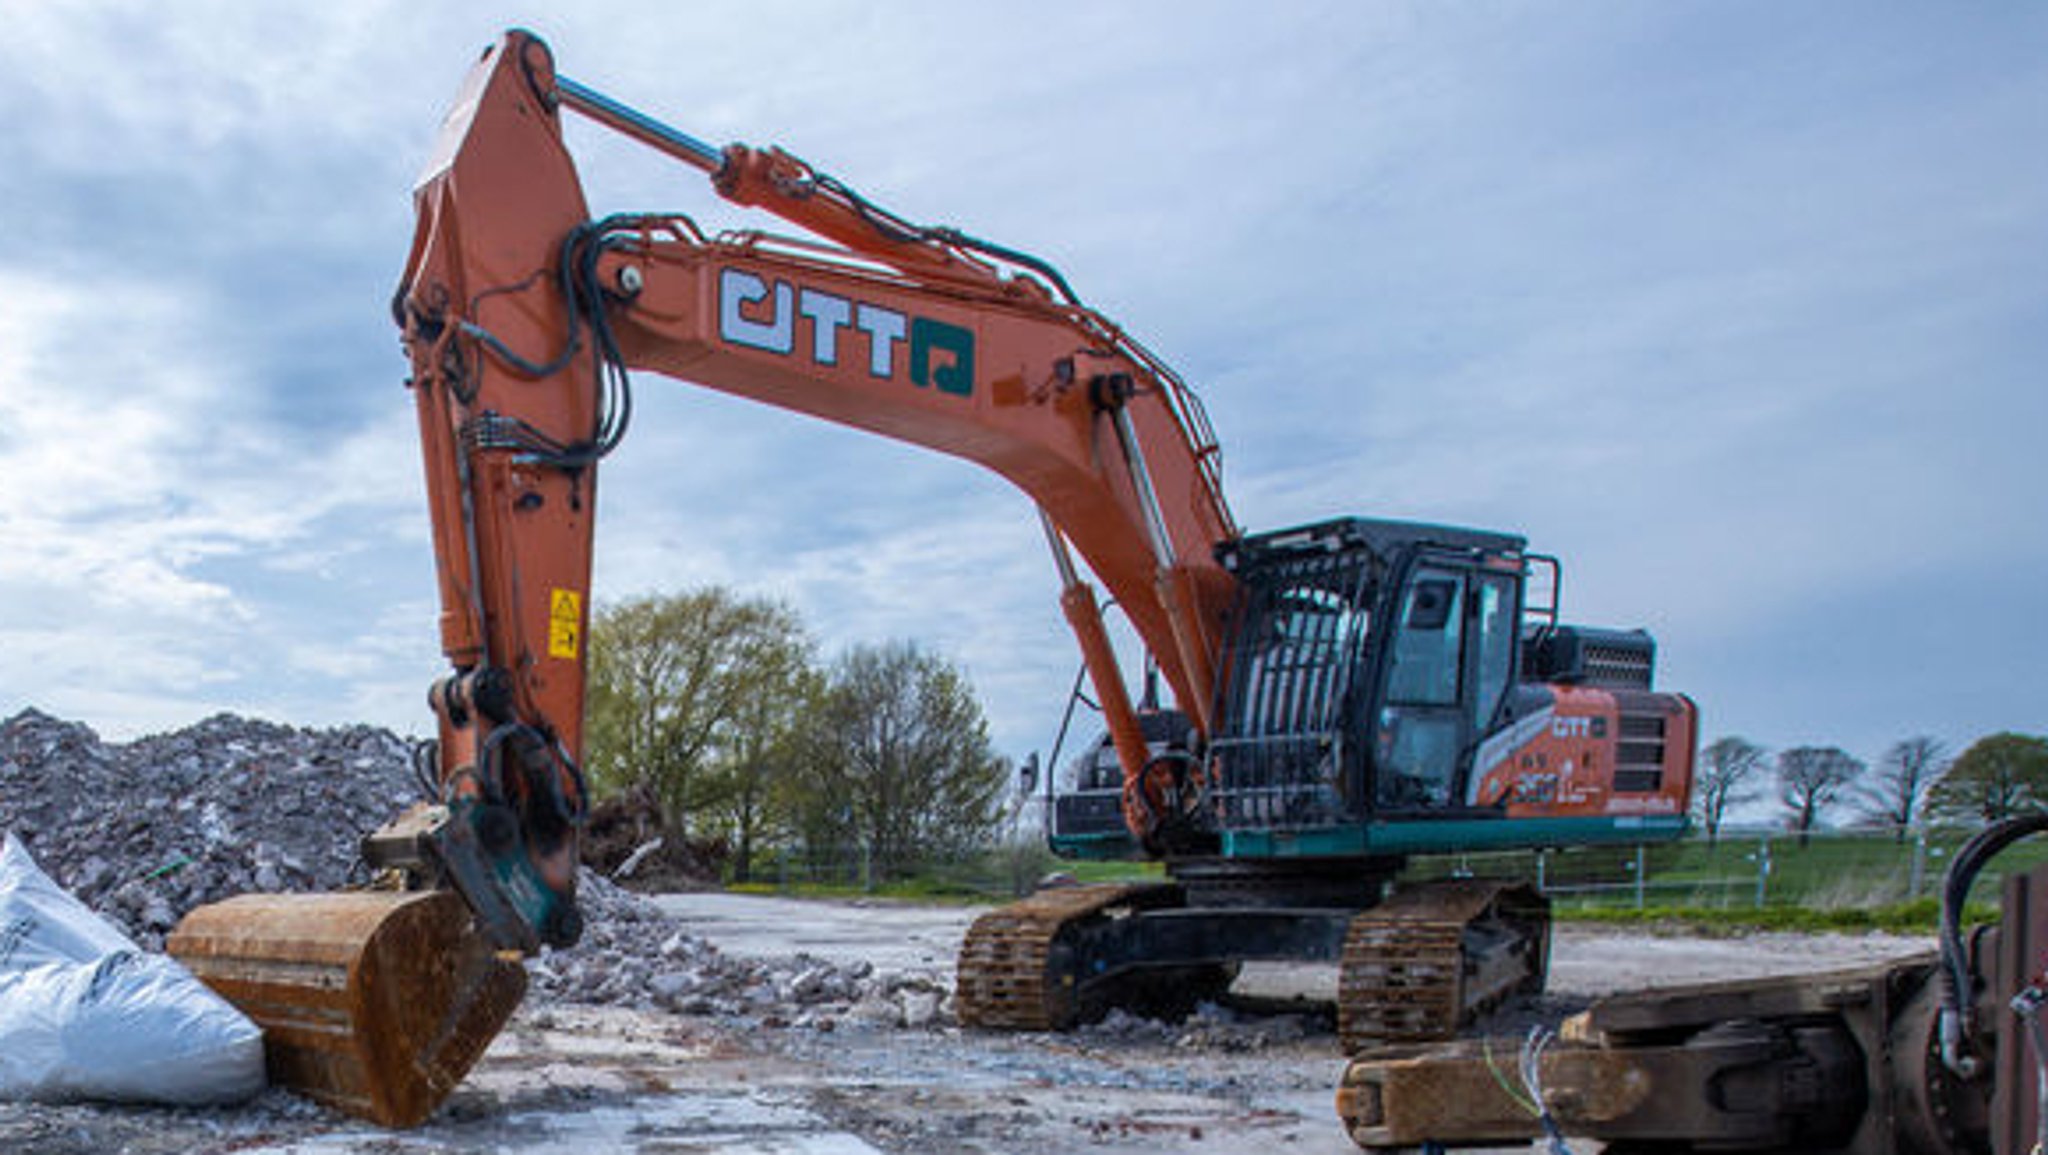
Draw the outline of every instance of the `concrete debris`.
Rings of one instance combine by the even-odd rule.
[[[222,715],[177,732],[123,744],[105,743],[89,727],[28,710],[0,724],[0,828],[13,830],[53,878],[148,949],[160,951],[165,933],[192,907],[238,893],[336,889],[350,882],[357,867],[356,839],[420,797],[405,742],[387,731],[360,726],[315,731]]]
[[[164,935],[193,907],[241,893],[322,891],[361,882],[357,840],[423,796],[407,742],[388,731],[364,726],[309,730],[221,714],[186,729],[127,743],[106,743],[88,727],[28,710],[0,724],[0,829],[13,830],[57,882],[120,927],[144,949],[161,950]],[[766,960],[729,957],[651,903],[586,868],[578,885],[587,930],[580,944],[530,961],[531,999],[754,1020],[767,1025],[832,1030],[842,1025],[929,1029],[951,1024],[950,985],[945,974],[879,973],[865,963],[845,967],[802,954]]]
[[[644,843],[631,852],[620,866],[611,872],[611,877],[618,879],[631,877],[642,863],[651,855],[661,850],[665,844],[665,839],[658,837]]]
[[[925,1029],[951,1024],[950,985],[943,974],[881,972],[864,962],[841,966],[806,954],[760,959],[726,955],[710,942],[690,934],[653,903],[585,869],[578,886],[586,927],[584,940],[567,951],[548,951],[528,965],[535,995],[560,1001],[703,1016],[755,1019],[766,1025],[831,1030],[843,1025]]]
[[[1137,1043],[1169,1046],[1179,1050],[1244,1054],[1329,1034],[1328,1026],[1311,1014],[1243,1014],[1226,1006],[1204,1001],[1183,1022],[1166,1022],[1133,1015],[1121,1009],[1113,1010],[1101,1021],[1081,1028],[1076,1032],[1082,1039],[1123,1044]]]

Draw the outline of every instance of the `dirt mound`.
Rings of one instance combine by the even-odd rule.
[[[583,834],[582,861],[592,870],[625,887],[644,892],[668,892],[714,888],[719,884],[730,849],[723,840],[677,838],[673,833],[664,833],[660,807],[642,792],[631,792],[601,801],[590,812]]]

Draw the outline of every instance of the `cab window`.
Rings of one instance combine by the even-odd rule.
[[[1516,577],[1489,573],[1480,575],[1476,581],[1474,615],[1478,652],[1476,659],[1478,697],[1473,721],[1482,732],[1497,714],[1501,699],[1513,679],[1518,617],[1516,602]]]
[[[1457,705],[1462,642],[1464,574],[1424,568],[1406,590],[1389,685],[1388,702],[1396,704],[1429,705]]]

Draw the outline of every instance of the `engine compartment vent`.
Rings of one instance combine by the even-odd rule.
[[[1524,637],[1523,678],[1530,681],[1642,690],[1652,690],[1655,649],[1654,639],[1644,630],[1626,631],[1584,626],[1541,626]]]
[[[1629,708],[1636,703],[1632,698],[1622,702],[1618,720],[1619,729],[1613,789],[1618,793],[1655,793],[1661,789],[1666,752],[1667,721],[1664,714]]]

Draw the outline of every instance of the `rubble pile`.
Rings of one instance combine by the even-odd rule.
[[[88,727],[29,710],[0,723],[0,830],[13,830],[51,877],[152,951],[188,909],[240,893],[329,890],[362,881],[357,840],[423,796],[406,741],[387,731],[365,726],[310,730],[220,714],[187,729],[125,743],[106,743]],[[832,1029],[841,1023],[922,1028],[949,1021],[944,976],[876,973],[869,965],[837,966],[805,955],[761,961],[728,956],[647,901],[585,869],[578,887],[586,925],[584,940],[568,951],[551,951],[529,964],[533,999],[757,1019],[766,1023]]]
[[[89,727],[28,710],[0,724],[0,829],[13,830],[52,877],[148,949],[161,949],[163,937],[191,907],[240,893],[336,889],[348,883],[357,864],[357,839],[422,796],[403,740],[387,731],[364,726],[309,731],[221,714],[181,731],[122,744],[106,744]]]

